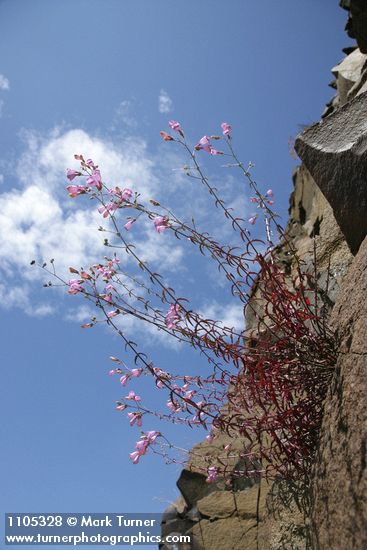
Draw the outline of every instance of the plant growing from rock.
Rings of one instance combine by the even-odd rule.
[[[222,123],[222,136],[205,136],[192,148],[179,122],[169,121],[172,133],[160,132],[164,141],[173,142],[184,149],[190,161],[183,169],[189,178],[194,178],[206,188],[214,204],[231,224],[239,242],[238,246],[225,245],[209,234],[198,230],[195,224],[179,219],[172,211],[155,200],[143,204],[138,193],[126,188],[108,186],[103,180],[98,166],[90,159],[85,160],[81,154],[75,155],[80,167],[67,170],[68,192],[72,199],[85,194],[98,203],[98,211],[109,224],[109,228],[99,227],[106,232],[105,246],[111,252],[103,260],[87,268],[69,267],[73,277],[67,282],[57,274],[54,264],[41,266],[67,288],[69,295],[82,295],[95,305],[100,314],[82,326],[87,329],[104,322],[121,337],[125,349],[134,359],[134,368],[129,368],[125,359],[110,357],[116,366],[109,373],[118,376],[126,392],[126,397],[117,403],[117,410],[124,411],[131,426],[145,427],[148,416],[193,427],[202,427],[208,431],[207,442],[212,442],[221,434],[226,433],[232,441],[214,456],[206,453],[204,448],[194,456],[195,468],[206,474],[209,483],[221,477],[230,483],[235,477],[297,478],[307,473],[314,454],[322,415],[322,405],[335,361],[334,339],[326,324],[326,310],[319,294],[314,275],[306,271],[273,210],[273,191],[261,192],[251,174],[251,163],[247,166],[240,161],[232,146],[232,129],[228,123]],[[252,327],[239,331],[203,316],[194,310],[186,298],[178,296],[158,272],[138,255],[129,237],[143,216],[150,220],[152,231],[186,240],[202,254],[208,256],[225,275],[233,295],[244,308]],[[167,372],[154,363],[127,335],[120,320],[127,315],[133,316],[197,350],[207,362],[203,372],[193,376],[183,372]],[[258,212],[246,221],[234,213],[225,203],[200,166],[198,156],[204,153],[229,159],[226,166],[240,170],[253,195],[251,200]],[[143,431],[130,457],[135,465],[149,450],[162,455],[167,462],[184,461],[181,448],[166,438],[159,426],[155,430]],[[156,390],[165,394],[164,410],[152,410],[132,388],[141,376],[149,376]],[[253,239],[249,228],[259,220],[264,222],[264,240]],[[279,259],[275,237],[288,252],[288,268]],[[117,254],[127,254],[131,267],[123,268]],[[212,144],[221,141],[226,151],[217,150]]]

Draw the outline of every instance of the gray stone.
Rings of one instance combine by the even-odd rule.
[[[360,95],[317,124],[309,128],[297,138],[295,148],[299,156],[310,172],[313,178],[332,207],[336,220],[342,231],[353,254],[357,252],[360,245],[367,233],[367,92]]]
[[[339,96],[340,105],[344,105],[349,99],[349,93],[360,79],[362,74],[362,70],[367,59],[367,55],[361,53],[359,49],[356,49],[349,55],[343,59],[344,60],[332,69],[333,74],[337,77],[337,88]]]
[[[206,483],[206,476],[203,475],[196,472],[184,469],[181,474],[177,482],[177,485],[187,503],[191,507],[200,499],[214,491],[216,487],[214,483]]]
[[[367,327],[366,323],[367,309],[366,295],[367,291],[367,238],[363,243],[346,277],[332,313],[331,324],[336,332],[339,342],[339,355],[332,384],[324,404],[324,413],[317,459],[314,469],[313,490],[313,510],[312,515],[314,547],[320,550],[342,550],[349,548],[356,550],[363,550],[367,548],[367,382],[366,374],[367,358]]]

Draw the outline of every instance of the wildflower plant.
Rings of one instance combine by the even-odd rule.
[[[95,305],[99,313],[82,327],[89,328],[104,322],[122,338],[127,358],[110,357],[116,366],[109,373],[118,377],[127,395],[117,403],[116,409],[127,415],[127,421],[134,428],[144,428],[148,417],[206,429],[208,442],[212,443],[223,433],[237,444],[228,444],[213,457],[202,448],[195,467],[206,475],[208,484],[220,477],[226,480],[249,476],[297,478],[307,473],[314,454],[322,415],[322,405],[335,361],[334,339],[326,323],[326,311],[317,287],[316,277],[304,267],[273,209],[274,195],[271,189],[261,192],[252,176],[252,164],[244,165],[233,149],[232,127],[224,121],[221,126],[222,136],[204,136],[192,147],[180,123],[170,120],[169,125],[171,132],[161,131],[161,138],[184,149],[189,161],[183,169],[187,176],[196,180],[205,187],[213,204],[229,222],[238,238],[239,246],[225,245],[209,233],[199,231],[195,224],[181,219],[155,199],[143,203],[137,190],[107,185],[94,161],[77,154],[78,168],[67,170],[69,196],[74,199],[84,194],[96,202],[98,211],[109,226],[99,228],[108,235],[104,242],[109,253],[103,260],[86,268],[70,267],[71,277],[68,282],[58,275],[53,263],[40,265],[73,295],[82,295]],[[240,330],[226,326],[195,311],[186,297],[180,297],[149,264],[140,257],[130,240],[136,226],[144,217],[149,221],[152,230],[164,238],[171,236],[184,240],[210,259],[225,276],[234,298],[243,306],[249,325]],[[183,372],[169,372],[156,365],[125,332],[120,319],[128,315],[149,324],[197,350],[207,365],[195,376]],[[246,221],[228,207],[201,167],[199,160],[201,154],[225,157],[227,167],[239,170],[251,192],[250,202],[255,211]],[[167,439],[159,424],[156,430],[144,431],[129,456],[135,465],[149,450],[161,455],[169,462],[176,462],[184,449]],[[151,409],[135,391],[142,376],[149,377],[154,388],[165,395],[162,411]],[[264,237],[261,241],[251,236],[250,227],[263,221]],[[279,247],[287,251],[289,261],[287,267],[279,259]],[[129,262],[120,262],[121,254],[127,254]],[[220,151],[212,143],[220,143]]]

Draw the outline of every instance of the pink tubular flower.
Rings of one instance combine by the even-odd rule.
[[[149,443],[146,439],[142,439],[138,441],[135,446],[137,450],[140,454],[145,454],[147,450]]]
[[[133,194],[133,191],[131,189],[127,188],[125,188],[122,192],[120,196],[120,199],[125,201],[130,200]]]
[[[118,208],[118,204],[117,206],[113,201],[105,206],[102,206],[98,208],[98,212],[103,215],[104,218],[106,218],[113,212]]]
[[[252,225],[254,225],[256,223],[257,217],[256,215],[252,216],[248,219],[248,222]]]
[[[73,181],[73,179],[77,177],[82,175],[81,172],[71,169],[67,169],[67,179],[69,179],[69,181]]]
[[[130,200],[133,194],[132,190],[128,188],[124,188],[122,191],[117,185],[114,189],[109,190],[109,194],[113,195],[119,198],[121,202],[122,201],[125,201]]]
[[[167,217],[165,216],[159,216],[155,218],[154,218],[153,222],[156,230],[158,233],[162,233],[163,232],[169,227],[168,222],[169,221]]]
[[[142,415],[141,413],[137,413],[131,412],[127,415],[129,419],[130,426],[133,426],[135,423],[139,427],[143,426],[142,425]]]
[[[210,153],[212,148],[211,144],[210,143],[209,137],[205,135],[199,141],[195,147],[196,150],[203,150]]]
[[[142,374],[143,370],[143,369],[139,368],[141,369],[131,369],[131,373],[133,377],[138,377]]]
[[[208,475],[206,481],[208,483],[212,483],[216,481],[217,480],[218,472],[217,468],[213,466],[208,468]]]
[[[82,280],[74,279],[71,280],[70,279],[68,284],[69,288],[68,293],[72,295],[74,295],[78,293],[83,291],[83,287],[80,285],[84,282]]]
[[[149,431],[145,433],[146,440],[147,440],[149,444],[150,444],[154,443],[158,436],[160,436],[160,432],[156,431]]]
[[[133,464],[137,464],[139,462],[140,456],[145,453],[140,453],[139,451],[135,451],[129,455],[133,462]]]
[[[111,369],[108,374],[110,375],[108,376],[114,376],[112,375],[116,374],[116,370],[115,369]]]
[[[232,129],[231,125],[225,122],[224,121],[221,125],[221,127],[223,131],[223,135],[227,137],[230,137],[230,134]]]
[[[77,197],[78,195],[85,194],[87,191],[86,187],[79,185],[70,185],[66,187],[70,197],[73,198]]]
[[[181,127],[180,123],[174,120],[170,120],[169,123],[168,123],[171,129],[177,132],[180,132],[182,130]]]
[[[180,307],[177,303],[176,305],[171,305],[165,317],[165,323],[168,329],[173,329],[177,323],[180,319]]]
[[[123,387],[126,386],[127,383],[130,377],[128,375],[124,375],[120,377],[120,382]]]
[[[112,318],[118,315],[121,312],[117,309],[115,310],[113,310],[107,313],[107,317],[110,318]]]
[[[102,188],[102,183],[100,171],[97,169],[93,169],[91,176],[88,177],[86,181],[87,185],[96,187],[99,190],[103,189]]]
[[[205,135],[199,141],[195,147],[196,150],[203,150],[213,155],[220,155],[224,153],[222,152],[217,150],[212,147],[209,137]]]
[[[135,223],[136,219],[132,219],[128,221],[124,226],[125,230],[129,231],[134,223]]]
[[[169,399],[167,402],[167,406],[170,410],[172,413],[176,413],[181,412],[182,409],[181,408],[178,403]]]
[[[124,399],[131,400],[138,402],[136,401],[141,401],[141,397],[137,395],[136,395],[134,391],[130,391],[128,395],[128,396],[124,397],[126,398]]]

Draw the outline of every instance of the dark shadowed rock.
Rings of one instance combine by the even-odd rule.
[[[349,36],[356,39],[360,49],[363,53],[367,53],[367,5],[366,0],[341,0],[341,6],[349,10],[349,19],[346,26],[346,30]]]
[[[214,491],[216,488],[215,484],[207,483],[206,480],[206,476],[189,470],[183,469],[177,482],[177,486],[182,494],[185,500],[191,508],[198,500],[199,500]]]
[[[367,92],[360,95],[320,122],[303,132],[296,141],[295,147],[299,156],[306,166],[333,209],[335,217],[353,254],[355,254],[367,233],[367,218],[366,214],[367,202]]]

